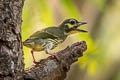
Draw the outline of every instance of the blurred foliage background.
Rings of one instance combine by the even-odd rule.
[[[120,1],[118,0],[26,0],[24,5],[23,12],[22,36],[23,41],[27,38],[33,33],[38,30],[40,30],[46,27],[60,24],[62,21],[68,18],[75,18],[81,21],[86,21],[88,24],[84,26],[80,27],[83,28],[89,31],[88,34],[81,33],[69,36],[66,41],[55,49],[52,51],[56,52],[60,50],[65,48],[66,46],[79,41],[84,40],[87,42],[88,48],[83,57],[80,58],[76,63],[72,65],[71,69],[68,73],[66,80],[120,80],[120,30],[119,32],[120,26]],[[30,53],[30,49],[25,47],[24,48],[24,54],[25,68],[29,68],[32,64],[32,57]],[[43,52],[45,51],[41,52],[35,52],[35,57],[38,61],[43,58],[46,58],[48,55]]]

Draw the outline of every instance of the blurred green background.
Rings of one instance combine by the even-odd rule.
[[[75,18],[81,21],[85,21],[89,24],[80,27],[82,28],[89,31],[87,34],[81,33],[69,36],[66,41],[53,50],[55,52],[59,51],[63,49],[68,45],[70,45],[73,43],[84,40],[87,42],[88,48],[83,57],[79,58],[78,62],[72,65],[71,69],[68,73],[66,80],[120,80],[120,30],[119,32],[120,26],[120,0],[25,0],[25,2],[23,10],[23,14],[22,35],[22,39],[23,41],[28,38],[31,34],[46,27],[60,24],[62,21],[68,18]],[[32,64],[32,57],[30,53],[30,49],[25,47],[24,48],[24,54],[25,68],[29,68]],[[48,56],[44,51],[42,52],[35,52],[35,57],[38,61],[41,59],[48,57]]]

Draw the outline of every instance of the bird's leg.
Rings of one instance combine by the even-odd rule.
[[[53,49],[54,45],[54,43],[53,42],[49,42],[45,47],[45,52],[50,55],[55,57],[58,61],[61,60],[57,57],[59,56],[57,56],[53,53],[48,52],[52,49]]]
[[[51,53],[46,50],[46,52],[45,50],[46,54],[48,54],[54,57],[59,61],[61,59],[57,58],[59,57],[57,56],[53,53]]]
[[[48,53],[49,55],[53,56],[59,61],[58,55],[57,57],[54,53]]]
[[[31,50],[32,57],[33,59],[33,63],[36,64],[37,63],[35,59],[33,50]]]

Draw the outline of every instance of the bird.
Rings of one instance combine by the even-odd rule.
[[[59,59],[55,54],[50,52],[50,50],[54,49],[56,47],[61,43],[63,43],[68,36],[72,34],[74,34],[80,32],[88,32],[88,31],[80,29],[77,28],[82,25],[87,24],[87,22],[81,22],[76,19],[72,18],[68,18],[70,19],[65,19],[60,25],[56,26],[52,26],[41,30],[34,33],[23,42],[23,45],[29,48],[31,48],[31,52],[33,60],[34,65],[35,64],[37,63],[34,56],[34,51],[45,51],[45,53],[55,57],[58,61]]]

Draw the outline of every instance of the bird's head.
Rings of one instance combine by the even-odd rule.
[[[88,32],[88,31],[80,29],[77,28],[82,25],[87,24],[86,22],[79,22],[78,20],[71,18],[69,19],[67,19],[64,21],[63,22],[60,26],[61,29],[64,30],[65,33],[69,35],[70,34],[72,34],[80,32]]]

